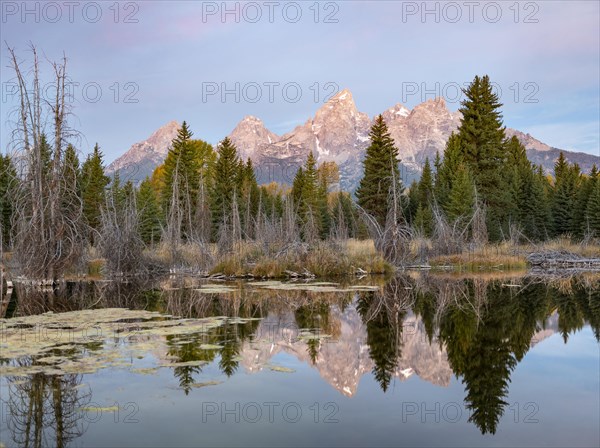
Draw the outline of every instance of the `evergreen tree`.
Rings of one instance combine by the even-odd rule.
[[[388,212],[390,193],[395,190],[399,194],[402,190],[401,181],[398,164],[398,150],[395,146],[382,115],[378,115],[371,129],[369,135],[371,143],[367,149],[365,158],[363,162],[364,173],[356,193],[359,205],[376,219],[381,226],[385,225]]]
[[[303,238],[310,239],[320,235],[321,225],[321,210],[323,190],[326,186],[320,186],[316,163],[313,153],[310,152],[304,167],[299,169],[293,182],[292,193],[294,204],[298,212],[298,216],[303,229],[302,234]]]
[[[42,166],[43,166],[42,173],[45,176],[47,176],[51,167],[52,158],[53,154],[52,148],[49,143],[46,135],[42,133],[40,140],[39,147],[40,145],[40,158]]]
[[[409,186],[407,195],[408,197],[408,207],[407,216],[409,223],[413,224],[420,204],[419,197],[419,193],[418,182],[414,179]]]
[[[418,202],[417,210],[415,214],[415,227],[420,229],[424,234],[426,236],[431,236],[433,231],[433,210],[432,210],[434,191],[433,176],[430,163],[428,157],[426,159],[422,174],[418,184],[416,197]]]
[[[175,213],[178,217],[177,221],[181,226],[180,230],[182,235],[187,238],[191,237],[194,231],[193,219],[201,178],[201,167],[199,157],[199,149],[192,139],[193,134],[184,120],[172,144],[164,163],[163,179],[164,185],[161,195],[163,210],[167,216],[171,216]],[[178,193],[174,197],[174,190]]]
[[[514,135],[507,141],[507,170],[508,184],[511,197],[510,206],[508,209],[509,218],[512,223],[522,227],[526,219],[527,205],[531,197],[531,191],[533,179],[533,169],[531,164],[527,157],[525,148]]]
[[[320,178],[318,187],[317,196],[317,203],[319,219],[319,225],[320,235],[321,239],[326,239],[330,235],[331,225],[332,221],[331,216],[329,209],[328,196],[328,186],[327,182],[325,178]]]
[[[337,230],[343,232],[342,236],[346,236],[350,238],[359,238],[359,225],[363,223],[358,216],[351,197],[349,193],[345,192],[338,192],[334,194],[332,202],[332,227]]]
[[[469,168],[461,163],[452,179],[452,187],[449,194],[447,205],[447,212],[448,218],[452,221],[459,219],[468,220],[472,215],[475,204],[475,198],[474,183]]]
[[[555,235],[560,235],[574,233],[576,225],[573,216],[576,203],[576,194],[580,179],[580,170],[577,164],[573,165],[569,164],[566,160],[562,151],[555,165],[555,182],[553,191],[552,212]]]
[[[452,189],[452,181],[457,171],[459,165],[463,163],[463,159],[459,136],[455,133],[452,133],[447,141],[443,159],[440,163],[439,153],[436,156],[436,161],[435,163],[436,169],[434,190],[435,202],[447,213],[448,202],[451,189]]]
[[[461,103],[460,110],[462,117],[458,133],[462,155],[473,177],[479,197],[486,207],[487,226],[489,235],[492,240],[500,240],[508,229],[508,212],[510,208],[510,191],[507,187],[507,180],[503,172],[507,157],[506,152],[505,137],[501,114],[499,110],[502,105],[497,95],[493,91],[488,75],[481,77],[477,76],[464,92],[467,98]]]
[[[295,207],[297,208],[302,198],[302,194],[304,179],[304,171],[303,167],[299,167],[293,180],[291,194]]]
[[[151,244],[160,241],[161,233],[161,217],[162,215],[157,194],[152,186],[150,179],[146,178],[140,185],[137,195],[137,204],[139,217],[140,235],[145,244]]]
[[[12,226],[12,218],[14,211],[13,198],[11,193],[15,182],[17,181],[17,174],[11,159],[8,155],[4,155],[0,154],[0,231],[2,242],[2,246],[6,248],[10,246],[10,237]]]
[[[434,161],[434,167],[435,171],[434,178],[434,196],[436,204],[441,204],[444,202],[441,200],[447,198],[447,193],[444,188],[446,183],[442,176],[443,170],[443,160],[438,150],[436,154]],[[448,141],[450,141],[450,138],[454,138],[454,132],[450,136]],[[448,146],[448,142],[446,144],[446,149]],[[444,198],[441,197],[444,196]]]
[[[586,225],[586,231],[590,233],[593,236],[600,238],[600,181],[597,177],[594,183],[594,189],[590,195],[588,202],[585,219]]]
[[[63,167],[64,172],[63,176],[68,188],[72,189],[72,193],[78,197],[81,195],[81,170],[79,158],[76,150],[70,143],[65,150],[65,159]]]
[[[556,180],[560,179],[564,179],[567,177],[569,169],[569,163],[566,159],[565,154],[561,151],[557,160],[554,166],[554,176]]]
[[[422,174],[418,184],[419,196],[419,203],[422,205],[431,204],[433,197],[433,176],[431,166],[428,158],[426,158]]]
[[[258,212],[260,193],[253,165],[251,160],[249,157],[245,165],[242,162],[240,178],[240,214],[242,218],[242,224],[247,236],[251,236],[252,224]]]
[[[547,239],[552,229],[552,218],[550,208],[550,201],[548,196],[549,186],[548,182],[540,165],[527,180],[524,190],[523,198],[521,199],[520,208],[521,216],[520,218],[524,234],[530,239],[534,241],[541,241]]]
[[[237,191],[237,185],[239,185],[239,160],[236,147],[227,136],[218,146],[217,151],[218,157],[214,167],[213,183],[211,191],[211,203],[213,226],[213,231],[218,231],[227,216],[231,216],[234,195],[240,195]]]
[[[587,212],[588,203],[598,181],[598,171],[596,165],[593,165],[590,175],[582,178],[580,187],[577,189],[575,205],[575,209],[573,215],[573,229],[576,236],[580,237],[585,235],[588,229]]]
[[[433,213],[431,205],[424,205],[419,204],[414,220],[414,228],[418,229],[425,236],[430,237],[433,233]]]
[[[105,197],[105,189],[110,182],[110,178],[105,175],[103,160],[103,156],[97,143],[91,155],[88,155],[82,167],[81,174],[81,192],[83,204],[83,210],[84,216],[88,225],[92,230],[90,234],[90,240],[93,245],[94,242],[94,231],[99,230],[101,210],[104,205]]]

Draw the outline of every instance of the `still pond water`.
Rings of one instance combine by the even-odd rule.
[[[461,278],[448,274],[413,273],[386,280],[367,278],[348,283],[260,282],[214,283],[191,278],[167,278],[142,283],[88,282],[67,284],[54,292],[18,286],[0,308],[0,446],[13,446],[600,446],[600,277],[591,275],[552,281],[539,277],[491,274]]]

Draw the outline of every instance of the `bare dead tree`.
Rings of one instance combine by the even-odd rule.
[[[223,220],[219,228],[218,239],[218,250],[220,254],[225,255],[225,254],[240,253],[242,238],[242,229],[237,198],[237,192],[234,192],[230,210],[225,210],[223,216]]]
[[[242,228],[240,215],[239,211],[237,195],[237,191],[234,191],[231,207],[231,237],[234,251],[239,249],[242,239]]]
[[[301,241],[298,215],[292,198],[289,196],[284,199],[284,210],[280,225],[281,229],[280,234],[280,240],[278,243],[278,250],[274,257],[276,258],[286,257],[292,254],[296,256],[305,255],[308,251],[308,243]]]
[[[73,176],[67,175],[64,153],[67,141],[78,134],[67,125],[71,111],[67,100],[69,82],[66,72],[67,60],[65,56],[60,62],[51,62],[56,90],[53,98],[45,98],[40,85],[40,65],[36,48],[32,44],[30,48],[33,58],[33,67],[25,72],[13,48],[8,48],[12,68],[16,76],[19,98],[16,121],[12,135],[12,143],[20,182],[16,186],[13,200],[15,212],[13,228],[14,253],[22,274],[29,278],[56,281],[82,256],[84,244],[84,224],[82,203],[71,180]],[[49,127],[51,131],[47,137],[45,130]]]
[[[302,233],[304,241],[310,245],[316,244],[319,239],[319,230],[315,211],[313,209],[310,205],[307,212],[305,220],[302,226]]]
[[[403,215],[402,208],[402,197],[398,187],[399,186],[392,169],[392,184],[388,196],[388,205],[385,225],[383,226],[371,215],[365,210],[357,204],[354,204],[360,212],[360,215],[366,225],[370,235],[374,242],[376,249],[381,253],[385,260],[395,266],[404,266],[410,257],[410,242],[412,238],[412,232]]]
[[[434,232],[433,230],[432,241],[433,251],[438,255],[447,255],[460,253],[465,245],[466,241],[465,229],[459,218],[453,222],[449,222],[441,209],[437,205],[433,205],[433,210]]]
[[[486,209],[484,204],[483,204],[477,199],[474,212],[471,221],[471,235],[473,243],[478,246],[482,246],[488,242],[488,236],[486,220]]]
[[[381,238],[376,244],[386,260],[396,266],[404,266],[410,256],[410,242],[412,238],[412,232],[403,215],[402,211],[400,194],[396,187],[392,187],[389,195],[388,202],[391,206],[389,207],[385,226]],[[392,185],[396,185],[395,178]],[[396,175],[392,174],[393,179]]]
[[[195,209],[195,228],[194,239],[198,242],[206,244],[210,241],[211,227],[211,213],[209,199],[206,182],[203,173],[200,174],[199,191],[197,197],[197,203]]]
[[[7,427],[16,446],[51,447],[65,447],[84,433],[86,428],[80,409],[90,403],[92,394],[90,388],[82,388],[82,375],[69,374],[61,376],[36,373],[25,379],[18,377],[10,377],[8,385],[8,396],[7,400],[8,414]],[[31,365],[32,359],[17,361],[25,365]]]
[[[106,260],[106,268],[111,275],[130,276],[144,273],[147,267],[143,257],[144,244],[139,231],[139,217],[137,212],[136,197],[135,192],[121,192],[114,188],[106,193],[106,204],[101,213],[100,239],[99,246],[102,255]]]
[[[335,211],[336,215],[335,225],[332,226],[330,234],[330,238],[338,242],[343,242],[347,241],[349,237],[348,224],[346,221],[341,201],[338,201],[337,206]]]
[[[167,221],[163,233],[163,239],[168,245],[170,253],[171,263],[176,264],[179,260],[179,256],[181,241],[181,229],[183,219],[179,205],[179,158],[178,158],[173,176],[171,198],[170,202],[167,207]]]

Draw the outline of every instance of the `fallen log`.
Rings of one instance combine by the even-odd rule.
[[[573,253],[565,251],[548,251],[529,254],[527,258],[528,263],[535,267],[544,268],[563,268],[570,269],[593,270],[600,269],[600,258],[585,258]]]

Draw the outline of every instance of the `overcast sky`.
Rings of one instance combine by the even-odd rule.
[[[228,134],[245,115],[258,116],[271,131],[281,134],[306,121],[335,90],[349,88],[360,110],[372,116],[399,102],[410,108],[435,95],[447,95],[450,110],[460,107],[456,87],[469,82],[477,74],[489,74],[501,95],[505,124],[533,135],[551,146],[599,155],[600,97],[600,10],[598,1],[462,2],[341,1],[337,2],[205,2],[189,1],[93,2],[27,2],[2,0],[1,37],[3,43],[0,72],[2,85],[1,122],[2,151],[6,149],[15,102],[13,77],[4,43],[16,48],[23,61],[31,61],[27,48],[30,41],[52,61],[66,54],[73,85],[75,125],[85,137],[78,147],[85,154],[98,141],[109,162],[170,120],[187,120],[196,137],[215,143]]]

